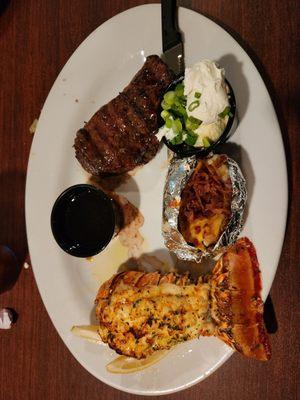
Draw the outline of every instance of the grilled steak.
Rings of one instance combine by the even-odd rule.
[[[127,87],[115,98],[100,108],[77,134],[75,140],[76,157],[86,171],[94,175],[120,174],[131,170],[150,161],[155,155],[158,149],[159,143],[155,135],[158,129],[158,113],[162,96],[173,79],[173,75],[165,63],[156,54],[147,58],[142,68],[137,73]]]

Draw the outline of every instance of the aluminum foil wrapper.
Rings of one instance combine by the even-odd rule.
[[[189,245],[178,230],[178,219],[181,193],[193,171],[198,161],[195,156],[187,158],[181,159],[174,156],[169,167],[164,191],[163,206],[163,215],[162,232],[166,247],[175,254],[179,259],[188,261],[201,262],[203,257],[213,257],[222,251],[236,240],[243,226],[243,212],[246,204],[247,196],[246,183],[238,164],[232,159],[227,156],[227,163],[232,185],[232,189],[231,218],[226,228],[221,235],[217,243],[206,251],[201,250]]]

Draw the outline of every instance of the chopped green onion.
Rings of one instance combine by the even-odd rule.
[[[172,119],[176,119],[177,117],[176,112],[175,114],[173,109],[169,109],[168,111],[170,115],[168,116]]]
[[[164,100],[161,102],[162,109],[163,108],[165,110],[169,110],[171,107],[171,105]]]
[[[192,123],[197,124],[198,124],[198,126],[203,122],[199,119],[192,116],[187,117],[190,119]]]
[[[201,123],[201,120],[198,119],[191,116],[190,116],[186,119],[185,124],[187,129],[193,131],[197,129]]]
[[[230,106],[227,106],[219,115],[219,117],[223,118],[229,114],[230,110]]]
[[[174,106],[181,106],[186,107],[186,99],[182,97],[175,97],[174,102],[172,105],[172,106],[176,105]]]
[[[170,116],[169,112],[165,110],[164,109],[161,113],[161,117],[165,120]]]
[[[182,101],[181,103],[180,98],[176,97],[174,100],[174,105],[177,106],[177,107],[182,105]]]
[[[171,117],[168,117],[165,122],[166,127],[169,129],[172,127],[172,123],[173,121]]]
[[[179,101],[179,103],[185,107],[186,107],[186,103],[187,103],[186,97],[178,97]]]
[[[191,112],[197,108],[197,106],[198,108],[200,104],[199,100],[196,100],[191,103],[190,104],[188,108],[189,111]]]
[[[184,85],[180,83],[176,85],[175,92],[178,97],[180,97],[184,95]]]
[[[166,92],[161,103],[162,110],[161,115],[165,122],[165,128],[173,130],[175,137],[169,142],[176,146],[184,142],[191,146],[195,144],[199,136],[194,131],[198,128],[202,121],[197,118],[190,116],[188,117],[186,108],[187,106],[187,96],[184,95],[184,83],[178,83],[174,90]],[[189,105],[188,110],[192,111],[200,105],[199,99],[201,96],[201,92],[195,92],[195,96],[196,100]]]
[[[198,136],[198,135],[191,131],[189,131],[188,130],[187,135],[185,139],[185,143],[186,143],[191,146],[194,146],[195,142],[196,143]]]
[[[181,131],[180,133],[176,134],[178,135],[174,137],[171,141],[172,144],[175,145],[181,144],[183,140],[183,135]]]
[[[233,115],[230,111],[228,114],[229,117],[233,117]]]
[[[175,145],[183,143],[182,142],[182,133],[179,133],[178,135],[174,137],[175,138],[171,140],[171,143]]]
[[[177,134],[182,132],[182,124],[180,120],[179,119],[175,119],[172,123],[172,127],[173,131]]]
[[[186,108],[181,105],[173,105],[171,111],[177,116],[181,118],[187,118]]]
[[[175,92],[173,91],[168,91],[168,92],[164,94],[164,101],[169,104],[171,105],[173,104],[176,97]]]
[[[205,137],[202,139],[204,147],[210,147],[211,146],[211,142],[208,137]]]

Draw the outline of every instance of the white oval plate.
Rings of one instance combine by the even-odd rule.
[[[135,73],[142,65],[146,55],[161,54],[161,22],[159,5],[146,5],[131,9],[118,15],[106,22],[93,32],[77,49],[66,64],[55,82],[44,105],[33,141],[28,168],[26,192],[26,218],[29,247],[35,277],[43,300],[52,321],[65,344],[76,358],[89,372],[102,381],[114,387],[131,393],[153,395],[170,393],[184,389],[200,381],[217,369],[233,353],[226,345],[214,338],[203,338],[179,345],[157,364],[143,371],[127,375],[116,375],[107,373],[105,366],[117,355],[105,346],[97,346],[72,336],[69,329],[75,324],[90,324],[93,313],[93,303],[99,283],[116,271],[119,264],[126,259],[126,253],[116,241],[111,243],[107,250],[92,262],[74,258],[62,252],[53,239],[49,224],[52,205],[59,194],[70,185],[87,182],[87,176],[75,158],[72,146],[76,132],[100,106],[111,99],[128,84]],[[246,224],[242,234],[250,237],[256,246],[262,272],[264,299],[270,289],[279,259],[285,231],[287,204],[287,179],[285,158],[280,130],[271,101],[261,77],[247,54],[229,34],[210,20],[190,10],[179,8],[179,26],[184,33],[186,66],[205,58],[217,60],[226,70],[226,75],[235,90],[240,120],[239,126],[231,141],[235,143],[235,154],[247,178],[249,195],[249,203]],[[172,262],[160,236],[162,193],[166,171],[166,151],[164,147],[153,160],[135,174],[128,184],[120,188],[134,204],[138,205],[146,220],[142,230],[145,239],[145,252],[153,254],[167,262]]]

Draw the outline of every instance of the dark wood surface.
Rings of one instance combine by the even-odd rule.
[[[300,254],[300,211],[299,207],[300,191],[299,171],[300,167],[299,94],[299,12],[299,0],[258,0],[201,0],[197,1],[181,1],[180,4],[210,17],[229,31],[249,53],[263,77],[273,100],[280,123],[288,160],[290,198],[287,230],[279,266],[271,292],[279,329],[271,337],[273,352],[272,360],[267,363],[253,362],[236,354],[221,368],[203,382],[185,391],[164,398],[172,399],[297,399],[297,372],[299,352],[297,341],[297,329],[299,325],[299,310],[298,306]],[[24,195],[26,170],[32,137],[28,128],[39,113],[56,76],[78,45],[99,25],[116,14],[146,1],[58,0],[0,0],[0,243],[8,244],[15,250],[21,266],[27,254],[24,212]],[[0,400],[52,399],[59,400],[129,399],[139,398],[113,389],[97,380],[82,368],[63,344],[50,320],[40,297],[33,275],[33,270],[22,269],[18,280],[13,289],[0,296],[0,307],[11,306],[20,314],[17,323],[11,331],[0,331]]]

